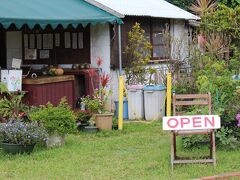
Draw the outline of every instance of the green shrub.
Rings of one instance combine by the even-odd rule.
[[[92,113],[99,113],[103,112],[104,108],[104,104],[101,98],[95,97],[86,96],[80,99],[82,100],[82,101],[85,105],[87,110],[88,110]]]
[[[4,84],[0,82],[0,91],[2,95],[2,97],[0,100],[0,116],[6,119],[7,121],[13,119],[21,119],[20,115],[21,113],[26,111],[28,108],[24,103],[23,105],[22,100],[23,98],[25,93],[23,92],[9,92],[5,84]]]
[[[222,127],[218,132],[217,130],[216,136],[218,141],[218,145],[221,147],[225,148],[226,149],[235,149],[239,147],[240,146],[240,142],[238,140],[234,135],[233,132],[233,130],[228,128],[229,127]]]
[[[54,106],[50,103],[49,103],[44,106],[42,106],[35,110],[29,115],[31,120],[41,122],[50,135],[51,134],[57,133],[61,135],[65,135],[64,134],[73,132],[76,127],[76,117],[74,113],[71,109],[66,100],[66,98],[63,98],[60,102],[58,106]]]
[[[81,122],[82,123],[88,123],[91,117],[92,117],[92,113],[90,111],[84,110],[80,110],[82,111],[79,111],[75,114],[77,114],[77,120]]]
[[[47,133],[45,129],[42,127],[36,122],[26,123],[18,121],[9,121],[9,122],[0,126],[0,140],[5,143],[15,144],[28,145],[44,142],[45,141],[47,137]]]

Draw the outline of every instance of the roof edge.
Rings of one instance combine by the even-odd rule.
[[[98,2],[94,0],[83,0],[86,2],[99,8],[115,16],[119,18],[123,18],[126,16],[112,9],[105,5],[102,5],[104,4]]]

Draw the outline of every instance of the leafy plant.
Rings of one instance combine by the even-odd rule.
[[[157,74],[157,69],[152,67],[149,67],[148,70],[148,72],[150,76],[148,81],[148,85],[155,84],[157,83],[152,79],[152,77],[156,72]]]
[[[88,123],[91,117],[92,117],[92,113],[90,111],[84,110],[80,110],[82,111],[78,111],[77,114],[77,120],[81,122],[82,123]]]
[[[145,83],[146,79],[145,76],[147,69],[146,71],[145,65],[147,65],[151,57],[151,51],[152,47],[149,41],[148,40],[144,35],[145,31],[141,28],[139,23],[136,23],[132,28],[130,32],[128,32],[128,43],[125,50],[127,56],[128,62],[126,67],[125,68],[126,80],[127,84],[141,84]]]
[[[209,136],[207,135],[192,135],[190,136],[182,137],[182,146],[185,148],[191,148],[189,149],[195,148],[199,148],[203,145],[207,145],[209,141]]]
[[[96,62],[97,66],[98,64],[99,74],[100,72],[99,79],[99,87],[98,89],[94,89],[94,92],[92,96],[88,96],[90,95],[81,98],[81,100],[85,105],[87,110],[88,110],[92,113],[103,113],[105,110],[105,106],[108,100],[108,98],[112,93],[112,91],[107,89],[110,79],[109,75],[101,71],[101,65],[103,62],[104,61],[100,58],[98,58]]]
[[[218,145],[228,149],[235,149],[239,147],[240,143],[237,139],[233,134],[233,130],[228,128],[229,127],[222,127],[218,132],[217,130],[216,136],[218,141],[219,141]]]
[[[27,108],[27,106],[21,102],[23,98],[25,93],[23,92],[17,91],[19,92],[9,92],[5,84],[1,83],[0,84],[0,91],[2,95],[2,97],[0,100],[0,116],[8,120],[13,119],[19,119],[21,118],[20,113],[25,111]]]
[[[207,11],[213,10],[215,9],[217,4],[216,3],[214,0],[196,0],[196,3],[192,4],[189,8],[191,11],[200,16],[204,15],[204,13],[209,12]]]
[[[82,101],[85,105],[86,109],[93,113],[99,113],[103,112],[104,106],[103,108],[103,103],[100,98],[94,98],[93,96],[93,98],[89,96],[84,96],[86,97],[81,98]]]
[[[70,106],[68,104],[66,98],[62,98],[58,106],[54,106],[50,103],[40,107],[34,111],[29,115],[30,117],[33,121],[37,121],[43,124],[44,128],[45,127],[49,134],[53,134],[56,133],[62,135],[73,132],[74,129],[76,129],[76,117]]]
[[[34,144],[42,142],[46,140],[47,134],[46,130],[36,122],[26,123],[18,121],[9,121],[9,122],[0,126],[0,133],[2,142],[7,143],[13,144],[28,145]]]

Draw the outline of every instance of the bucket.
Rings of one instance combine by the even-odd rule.
[[[123,118],[124,120],[128,120],[129,119],[128,110],[128,102],[129,101],[125,100],[123,102]],[[118,112],[119,108],[118,110],[119,101],[114,101],[115,105],[115,114],[118,118]]]

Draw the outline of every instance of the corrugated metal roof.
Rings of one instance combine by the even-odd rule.
[[[199,17],[192,14],[178,7],[163,0],[86,0],[87,2],[96,1],[101,4],[121,14],[128,16],[142,16],[159,17],[163,18],[180,19],[187,19],[185,20],[192,19],[199,19]]]

